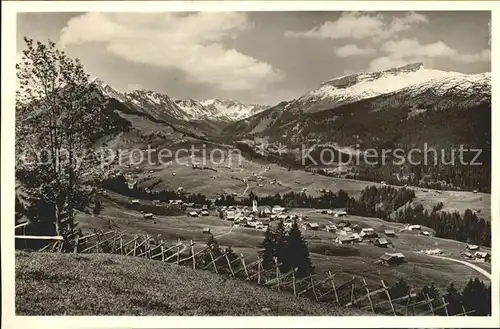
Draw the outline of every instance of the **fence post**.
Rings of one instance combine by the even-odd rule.
[[[249,276],[245,261],[245,257],[243,253],[240,254],[240,259],[242,263],[247,279],[249,279]]]
[[[228,254],[226,249],[225,253],[225,257],[227,262],[232,276],[235,277],[235,274],[233,270],[231,265],[231,261],[229,259]]]
[[[161,258],[162,260],[160,261],[164,262],[165,261],[164,248],[164,243],[163,239],[160,240],[161,248]]]
[[[292,273],[292,277],[293,291],[295,296],[297,296],[296,285],[296,280],[295,273],[296,269],[294,268]]]
[[[367,284],[365,278],[363,278],[363,281],[364,287],[367,293],[367,297],[371,308],[372,312],[375,313],[374,307],[371,299],[370,292],[367,286]]]
[[[120,253],[122,256],[124,252],[123,247],[123,237],[120,237]]]
[[[280,291],[280,284],[279,275],[280,271],[279,270],[278,261],[277,257],[274,257],[275,266],[276,272],[277,288],[277,291]]]
[[[137,242],[138,237],[136,235],[134,242],[133,256],[135,257],[136,255],[136,251],[138,243]]]
[[[432,300],[430,298],[428,294],[424,294],[424,298],[426,299],[427,303],[429,306],[431,313],[432,311],[433,317],[435,314],[434,309],[432,304]]]
[[[74,254],[77,254],[78,253],[79,237],[78,235],[75,240],[75,242],[74,251],[73,249]]]
[[[445,297],[441,297],[442,302],[443,304],[443,308],[444,306],[446,316],[450,316],[449,315],[446,302],[444,298]]]
[[[312,286],[313,293],[315,297],[316,301],[318,301],[318,297],[316,292],[314,280],[311,272],[310,274],[310,279]]]
[[[190,244],[192,256],[192,261],[193,269],[197,269],[196,268],[195,253],[194,244],[193,240],[190,240]]]
[[[212,252],[212,246],[209,247],[209,252],[211,260],[211,262],[213,266],[215,273],[217,273],[218,275],[218,270],[216,265],[214,259]]]
[[[100,240],[101,242],[100,236],[100,232],[98,231],[96,231],[96,235],[97,243],[96,245],[97,253],[100,253]]]
[[[406,305],[405,310],[405,314],[407,317],[408,313],[408,308],[411,298],[412,289],[410,287],[408,291],[408,296]]]
[[[260,286],[261,282],[261,266],[262,268],[261,262],[261,258],[259,258],[258,261],[258,283]]]
[[[180,257],[180,244],[181,246],[180,238],[178,238],[177,247],[176,260],[176,264],[179,265]]]
[[[336,289],[336,286],[334,280],[334,274],[332,275],[331,271],[327,271],[329,272],[327,273],[329,277],[331,277],[332,288],[333,288],[334,293],[337,304],[340,305],[339,299],[338,296]]]
[[[395,316],[397,315],[393,305],[392,300],[390,294],[388,290],[388,288],[383,280],[381,280],[382,285],[386,294],[386,295],[388,298],[391,308],[392,311]]]

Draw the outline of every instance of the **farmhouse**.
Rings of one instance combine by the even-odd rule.
[[[210,234],[211,233],[210,228],[203,228],[203,234]]]
[[[319,224],[315,222],[311,223],[307,223],[306,227],[311,230],[318,230],[319,228]]]
[[[474,245],[468,244],[467,247],[467,249],[472,251],[476,251],[480,249],[478,245]]]
[[[374,230],[373,228],[363,228],[360,234],[361,238],[365,239],[370,238],[377,238],[378,236],[378,235]]]
[[[146,213],[143,215],[145,219],[153,219],[153,214],[151,213]]]
[[[410,231],[417,230],[421,230],[421,226],[419,225],[409,225],[408,228],[408,230],[412,230]]]
[[[236,214],[235,216],[235,211],[226,211],[225,216],[227,220],[235,220]]]
[[[194,211],[192,211],[188,213],[188,216],[193,217],[198,217],[198,212]]]
[[[358,242],[360,239],[359,235],[355,233],[347,235],[338,235],[335,241],[339,244],[348,244]]]
[[[325,230],[328,232],[336,232],[337,228],[336,225],[332,224],[329,224],[325,226]]]
[[[430,250],[426,250],[425,253],[429,255],[437,255],[442,254],[442,250],[440,249],[428,249]]]
[[[430,236],[430,233],[426,231],[424,231],[419,234],[426,236]]]
[[[394,230],[385,230],[384,233],[386,236],[394,236],[396,235]]]
[[[398,265],[404,262],[405,260],[405,256],[401,253],[386,253],[379,258],[380,262],[385,265]]]
[[[202,210],[201,212],[201,216],[209,216],[209,212],[206,210]]]
[[[286,210],[284,209],[286,208],[279,206],[273,206],[272,211],[273,214],[278,214]]]
[[[466,258],[470,259],[474,258],[474,255],[472,253],[468,252],[462,252],[462,255]]]
[[[383,238],[379,238],[374,241],[374,243],[375,245],[381,247],[388,247],[389,243],[388,243],[387,239]]]
[[[475,255],[476,260],[482,261],[485,262],[490,262],[491,260],[491,255],[487,252],[475,252],[474,257]]]
[[[338,210],[340,211],[335,211],[334,216],[335,217],[343,217],[347,216],[347,212],[344,210]]]

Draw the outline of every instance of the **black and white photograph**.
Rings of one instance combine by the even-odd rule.
[[[190,5],[169,10],[166,3],[150,10],[132,10],[117,0],[100,11],[97,2],[75,5],[75,10],[32,11],[27,1],[16,4],[15,29],[1,32],[12,40],[10,51],[15,64],[9,62],[12,105],[2,108],[2,122],[7,115],[13,120],[2,126],[2,144],[12,145],[11,166],[4,169],[4,146],[2,150],[2,177],[13,183],[2,191],[2,205],[11,208],[8,218],[2,210],[2,240],[11,239],[12,309],[16,316],[160,316],[168,327],[168,316],[188,318],[200,316],[259,317],[263,326],[276,326],[280,317],[365,317],[407,319],[410,326],[459,326],[461,321],[498,320],[498,274],[493,265],[492,225],[498,214],[493,168],[492,115],[492,11],[469,5],[467,9],[407,10],[357,5],[350,9],[295,9],[267,10],[264,3],[253,11],[250,3],[228,10],[220,1],[215,7]],[[434,317],[424,323],[410,322],[412,317]],[[68,324],[91,328],[91,323]],[[238,319],[231,326],[246,325]],[[2,260],[7,253],[2,243]]]

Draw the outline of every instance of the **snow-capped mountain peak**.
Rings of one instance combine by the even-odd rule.
[[[191,98],[184,100],[179,99],[175,100],[171,99],[168,95],[141,88],[128,92],[121,93],[100,79],[96,77],[91,80],[101,91],[105,96],[113,98],[125,103],[131,103],[142,110],[147,112],[157,118],[165,114],[169,115],[177,119],[189,121],[194,120],[229,121],[237,121],[245,118],[264,110],[266,107],[258,105],[245,105],[233,100],[228,100],[222,101],[218,99],[213,99],[202,102],[199,102]]]
[[[226,116],[231,118],[235,121],[241,120],[247,118],[260,112],[268,108],[268,106],[253,104],[244,104],[238,101],[232,99],[222,100],[216,98],[214,99],[209,99],[201,102],[202,105],[207,106],[211,106],[215,108]]]
[[[414,86],[437,79],[457,77],[458,78],[467,76],[468,75],[456,72],[450,72],[432,69],[425,69],[423,63],[419,62],[406,65],[382,71],[350,74],[332,79],[321,83],[320,87],[307,93],[290,104],[285,110],[308,112],[316,112],[337,107],[341,105],[354,102],[359,100],[393,92],[412,86]]]

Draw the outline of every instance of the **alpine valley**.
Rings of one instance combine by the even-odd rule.
[[[382,71],[346,75],[321,83],[318,88],[294,99],[285,101],[271,107],[243,104],[234,100],[173,100],[167,95],[147,90],[120,93],[99,79],[95,80],[104,95],[110,99],[110,109],[123,121],[127,131],[112,138],[116,147],[121,143],[145,145],[155,141],[162,144],[166,142],[178,143],[187,139],[202,140],[237,148],[253,158],[264,158],[284,167],[304,169],[326,175],[375,181],[384,180],[396,185],[409,184],[438,188],[488,191],[491,153],[491,73],[471,75],[424,68],[423,63],[414,63]],[[459,149],[460,145],[467,149],[482,149],[476,161],[488,164],[481,166],[415,164],[391,165],[391,152],[383,162],[376,165],[362,163],[344,163],[346,158],[370,149],[383,150],[403,149],[407,152],[413,148],[434,148],[440,157],[441,150]],[[465,159],[471,160],[476,157],[477,151],[464,152]]]

